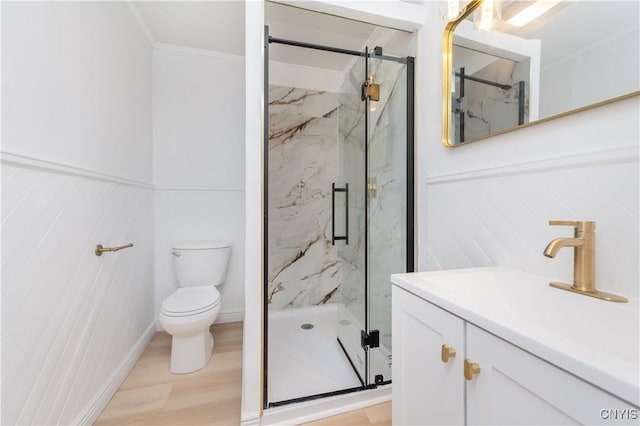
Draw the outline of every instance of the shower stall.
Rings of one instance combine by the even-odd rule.
[[[390,273],[413,271],[414,265],[414,121],[414,57],[389,55],[379,47],[358,51],[274,37],[269,34],[269,27],[265,27],[265,92],[264,177],[264,332],[263,399],[265,408],[368,389],[391,382],[391,296]],[[333,92],[269,84],[270,48],[275,44],[325,55],[345,55],[351,61],[338,89]]]

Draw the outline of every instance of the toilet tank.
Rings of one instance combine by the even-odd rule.
[[[172,250],[177,278],[180,287],[186,287],[212,285],[217,286],[225,281],[228,262],[231,248],[231,243],[224,241],[210,241],[206,242],[184,242],[175,244]]]

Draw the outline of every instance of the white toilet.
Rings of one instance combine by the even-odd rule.
[[[163,301],[159,320],[166,332],[172,335],[172,347],[170,372],[178,374],[190,373],[204,367],[211,357],[213,348],[213,337],[209,330],[221,309],[220,295],[216,287],[224,282],[231,248],[230,242],[216,241],[212,242],[192,242],[176,244],[172,251],[179,289]]]

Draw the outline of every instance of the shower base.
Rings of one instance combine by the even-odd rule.
[[[337,304],[322,305],[324,306],[288,309],[269,312],[268,343],[268,367],[267,396],[269,403],[274,403],[321,394],[335,392],[351,388],[361,387],[362,385],[337,340]]]

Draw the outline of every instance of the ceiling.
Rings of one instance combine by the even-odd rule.
[[[265,2],[265,24],[269,26],[269,34],[274,37],[358,51],[363,49],[374,34],[376,26],[369,24],[289,6],[270,2]],[[354,57],[347,55],[276,44],[271,44],[269,51],[270,59],[276,61],[339,71],[343,71]]]
[[[628,1],[591,1],[569,2],[547,19],[542,19],[518,30],[510,31],[515,35],[526,38],[540,39],[542,43],[542,64],[550,64],[603,42],[618,34],[638,28],[639,22],[639,2]]]
[[[244,0],[216,0],[214,1],[135,1],[133,4],[156,42],[166,44],[202,49],[240,56],[244,56]],[[401,37],[405,32],[379,28],[374,25],[268,1],[265,4],[265,24],[269,26],[270,36],[352,50],[361,50],[369,43],[373,46],[378,44],[392,47],[394,40],[407,44]],[[352,60],[352,56],[282,45],[274,43],[270,45],[270,59],[274,61],[305,66],[339,71],[343,71]]]
[[[134,4],[156,42],[194,48],[203,49],[235,55],[244,55],[245,35],[244,26],[244,1],[135,1]]]
[[[156,42],[208,50],[236,55],[244,55],[244,0],[216,0],[212,1],[137,1],[133,3],[149,29]],[[580,48],[611,37],[613,27],[618,31],[638,25],[638,1],[593,1],[567,2],[551,11],[545,19],[541,19],[522,29],[499,29],[521,37],[542,39],[543,44],[543,62],[553,62]],[[269,27],[271,36],[360,51],[368,43],[375,45],[376,30],[382,30],[369,24],[267,1],[265,5],[265,22]],[[270,58],[275,61],[342,71],[351,60],[350,56],[272,44],[270,50]],[[505,9],[513,2],[505,1]]]
[[[542,47],[541,58],[542,65],[553,63],[607,40],[620,33],[637,29],[639,22],[639,2],[635,0],[565,1],[560,3],[538,18],[521,28],[510,25],[506,21],[515,14],[510,9],[520,10],[532,1],[504,1],[502,5],[502,21],[495,26],[497,31],[507,33],[527,39],[540,39]],[[473,21],[473,14],[466,19]]]

